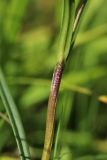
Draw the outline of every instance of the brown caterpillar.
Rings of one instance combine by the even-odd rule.
[[[61,79],[63,68],[62,63],[57,63],[53,76],[51,87],[52,98],[55,99],[57,96],[58,91]]]

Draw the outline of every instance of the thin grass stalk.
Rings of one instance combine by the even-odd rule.
[[[18,146],[20,158],[22,160],[30,160],[30,154],[28,146],[26,139],[25,133],[24,130],[21,119],[16,106],[13,100],[13,98],[12,98],[7,85],[3,74],[1,68],[0,69],[0,95],[3,102],[4,106],[9,118],[10,122],[11,125],[13,130],[16,141]]]
[[[61,29],[59,41],[60,41],[59,46],[59,61],[56,65],[53,75],[51,86],[50,97],[49,95],[48,105],[47,118],[46,123],[46,127],[45,138],[44,147],[43,151],[42,160],[49,160],[52,146],[53,138],[53,131],[55,118],[56,104],[59,88],[61,79],[64,66],[64,62],[63,57],[65,43],[66,39],[66,35],[69,21],[69,0],[62,0],[63,6],[63,19]]]
[[[75,1],[64,0],[65,10],[64,8],[63,19],[62,25],[63,23],[62,30],[60,33],[61,34],[60,37],[61,37],[60,40],[61,40],[59,43],[59,52],[60,58],[59,56],[58,62],[55,68],[53,75],[51,86],[50,97],[49,95],[48,106],[47,117],[46,126],[45,139],[43,152],[42,156],[42,160],[49,160],[50,158],[51,150],[53,141],[54,131],[55,116],[57,99],[60,85],[63,71],[65,64],[66,61],[68,57],[70,48],[72,44],[72,48],[73,48],[74,42],[76,37],[78,25],[80,20],[81,14],[82,13],[84,8],[86,4],[85,1],[81,0],[79,5],[80,5],[77,11],[75,9]],[[70,8],[71,9],[76,12],[72,12],[71,13],[69,17],[69,7],[66,6],[71,5]],[[75,13],[75,19],[72,17],[74,13]],[[68,18],[67,19],[67,20],[64,19]],[[67,36],[68,34],[68,38]]]
[[[64,62],[60,63],[57,64],[55,69],[53,75],[52,81],[50,94],[48,102],[47,120],[46,123],[46,132],[45,137],[44,148],[42,158],[42,160],[49,160],[52,146],[54,130],[53,131],[54,127],[55,117],[56,105],[58,93],[61,79],[63,70],[63,63]]]

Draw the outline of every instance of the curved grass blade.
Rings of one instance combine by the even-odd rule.
[[[80,2],[76,10],[78,11],[76,12],[75,13],[75,18],[73,27],[72,36],[73,37],[69,38],[68,43],[67,41],[68,45],[66,48],[68,48],[64,51],[66,51],[66,62],[69,57],[71,53],[70,51],[69,53],[70,49],[72,50],[74,46],[75,41],[77,36],[78,30],[80,26],[81,20],[83,16],[82,16],[84,12],[84,10],[88,1],[89,0],[80,0]],[[70,31],[68,32],[71,32],[71,28]]]
[[[1,68],[0,69],[0,95],[2,100],[7,113],[9,117],[10,122],[12,126],[13,131],[15,136],[16,141],[18,146],[20,157],[21,160],[30,160],[30,155],[27,142],[26,139],[25,134],[22,123],[21,119],[16,106],[12,98],[7,85],[3,74]]]

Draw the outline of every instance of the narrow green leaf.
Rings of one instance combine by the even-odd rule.
[[[25,134],[22,123],[21,119],[16,106],[12,98],[7,85],[3,74],[1,68],[0,70],[0,95],[4,104],[4,106],[9,117],[12,127],[15,137],[19,150],[19,152],[21,160],[30,160],[30,156],[28,147],[26,139]]]
[[[61,62],[64,56],[64,48],[66,41],[66,37],[68,28],[69,20],[69,8],[70,10],[69,5],[69,0],[64,1],[66,0],[64,0],[62,1],[63,5],[63,9],[64,7],[63,12],[63,16],[61,29],[60,33],[59,44],[58,43],[59,47],[59,62],[61,59]]]
[[[71,2],[73,3],[69,5],[71,5],[70,8],[70,12],[69,25],[66,38],[66,42],[64,52],[64,59],[66,60],[67,57],[69,52],[72,41],[73,32],[73,28],[74,24],[75,16],[76,9],[74,0]]]

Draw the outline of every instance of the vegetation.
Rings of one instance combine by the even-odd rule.
[[[44,2],[43,0],[8,0],[1,0],[0,3],[0,58],[0,160],[15,160],[19,159],[26,160],[30,159],[55,160],[107,160],[107,84],[107,60],[106,56],[107,52],[107,48],[106,41],[107,37],[106,8],[107,2],[103,0],[98,2],[97,0],[71,0],[73,1],[66,0],[48,1]],[[53,78],[51,77],[54,72]]]

